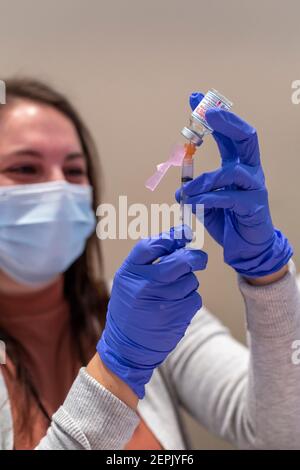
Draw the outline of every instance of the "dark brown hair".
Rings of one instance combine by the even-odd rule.
[[[103,263],[100,245],[95,233],[89,238],[84,252],[72,265],[66,272],[64,276],[64,293],[70,307],[71,317],[71,326],[77,341],[79,355],[84,366],[90,358],[100,332],[104,325],[108,299],[108,295],[105,283],[103,279]],[[87,163],[88,177],[94,191],[93,207],[95,211],[100,201],[100,160],[93,138],[76,110],[67,98],[49,85],[39,80],[28,78],[11,78],[6,80],[6,104],[4,109],[15,101],[21,99],[31,100],[53,107],[71,120],[78,134]],[[34,396],[45,415],[47,413],[43,408],[25,365],[21,360],[22,346],[15,341],[13,337],[7,335],[5,331],[0,331],[0,338],[5,341],[8,355],[15,365],[18,381],[23,387],[28,399]],[[21,409],[20,414],[20,427],[28,424],[26,409]]]

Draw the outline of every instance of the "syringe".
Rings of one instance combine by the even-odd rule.
[[[193,179],[193,157],[197,147],[202,144],[204,136],[213,132],[213,129],[209,126],[205,116],[207,110],[211,108],[217,108],[229,111],[233,103],[214,89],[210,89],[206,94],[193,111],[190,116],[189,125],[182,129],[181,133],[189,142],[185,145],[186,151],[182,165],[181,182],[181,221],[183,225],[187,225],[191,230],[192,226],[192,211],[190,206],[186,203],[183,188],[184,184]],[[190,248],[188,244],[184,247]]]
[[[197,148],[195,144],[191,142],[187,143],[189,144],[185,144],[185,155],[182,163],[181,172],[181,196],[180,200],[181,214],[181,221],[182,225],[189,227],[192,231],[192,211],[190,205],[186,204],[185,197],[183,189],[184,185],[185,184],[190,181],[194,179],[194,162],[193,157],[195,153]],[[188,244],[184,247],[188,248]]]

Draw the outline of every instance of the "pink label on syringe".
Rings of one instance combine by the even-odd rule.
[[[151,177],[146,180],[145,186],[152,191],[154,191],[171,166],[181,166],[186,153],[186,148],[182,145],[176,145],[173,149],[167,161],[157,165],[157,170]]]

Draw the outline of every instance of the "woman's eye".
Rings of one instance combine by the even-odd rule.
[[[82,176],[86,176],[86,171],[81,168],[70,168],[65,170],[65,174],[68,176],[74,177]]]
[[[9,168],[5,171],[11,173],[12,173],[29,175],[38,173],[38,169],[35,167],[31,165],[21,165],[23,166],[18,166]]]

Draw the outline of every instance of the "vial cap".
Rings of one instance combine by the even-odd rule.
[[[187,127],[184,127],[181,132],[182,135],[191,142],[197,146],[199,146],[202,142],[203,140],[201,136]]]

